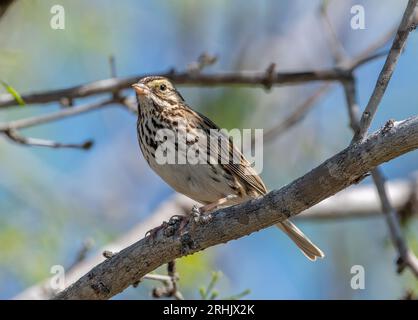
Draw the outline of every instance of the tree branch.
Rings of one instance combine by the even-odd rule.
[[[67,270],[65,276],[66,287],[70,284],[74,282],[96,265],[105,260],[103,254],[105,252],[115,252],[119,251],[135,242],[140,238],[144,236],[147,231],[157,226],[163,221],[168,220],[174,212],[182,212],[186,208],[195,203],[183,196],[177,195],[161,203],[151,215],[151,216],[139,223],[129,231],[125,232],[119,238],[112,242],[107,244],[98,251],[98,253],[84,260]],[[14,299],[23,299],[27,300],[38,299],[48,299],[56,293],[51,287],[50,282],[50,278],[26,289],[16,296]],[[144,275],[147,280],[151,277],[145,276]],[[156,275],[152,274],[151,279]]]
[[[291,114],[282,121],[268,129],[264,131],[263,136],[263,142],[265,143],[270,142],[285,132],[300,121],[303,120],[306,115],[320,98],[327,92],[328,92],[331,86],[330,84],[325,84],[321,86],[312,94],[304,101],[291,112]],[[250,145],[254,145],[254,138]]]
[[[416,277],[418,277],[418,260],[414,254],[410,251],[402,234],[402,231],[400,225],[400,218],[398,213],[391,203],[388,196],[385,186],[385,179],[381,170],[378,166],[370,171],[380,199],[382,210],[386,218],[392,242],[398,252],[399,257],[398,262],[398,272],[402,272],[405,267],[409,267]],[[351,81],[345,82],[343,84],[346,97],[348,110],[350,119],[350,125],[355,133],[360,128],[359,113],[359,109],[357,101],[357,97],[355,87],[355,81],[354,77]],[[390,131],[391,122],[387,121],[387,126]]]
[[[6,123],[0,124],[0,132],[4,132],[10,130],[16,130],[30,127],[51,122],[63,119],[69,117],[77,115],[83,113],[95,110],[118,102],[113,99],[107,99],[96,102],[84,104],[77,107],[70,107],[62,109],[56,112],[44,115],[28,118],[16,120]]]
[[[392,242],[397,250],[399,255],[397,262],[398,266],[398,272],[400,273],[407,267],[411,270],[414,275],[418,278],[418,259],[414,254],[408,247],[405,239],[404,239],[400,225],[398,213],[396,211],[392,206],[387,195],[385,184],[385,179],[379,168],[375,168],[377,169],[372,170],[372,177],[377,189],[381,201],[383,213],[385,214],[386,219],[389,229]]]
[[[408,248],[400,227],[399,216],[389,200],[385,187],[385,179],[383,174],[379,167],[375,167],[371,172],[381,203],[382,210],[385,215],[392,241],[399,254],[398,264],[400,273],[405,267],[409,267],[414,274],[418,277],[418,260],[412,252]],[[416,6],[410,1],[406,9],[395,39],[384,66],[379,77],[376,87],[363,114],[367,114],[367,107],[375,113],[389,81],[406,40],[409,30],[404,37],[400,36],[399,32],[409,25]],[[363,139],[371,122],[372,116],[368,124],[362,123],[359,117],[359,107],[357,99],[355,76],[352,73],[350,78],[341,82],[343,86],[345,95],[350,122],[350,126],[354,133],[353,141],[357,141]],[[322,16],[329,28],[329,44],[334,54],[334,60],[337,64],[343,62],[344,57],[338,49],[342,47],[335,33],[324,9],[322,11]],[[379,86],[384,86],[383,90],[375,90]],[[390,121],[386,125],[388,126],[392,125]],[[399,51],[395,52],[399,46]],[[382,84],[382,80],[387,81]]]
[[[351,187],[311,207],[294,218],[298,220],[319,221],[330,220],[334,221],[350,219],[381,217],[381,204],[374,185],[364,185]],[[99,253],[85,259],[70,267],[66,274],[66,286],[76,281],[96,265],[103,261],[103,253],[112,250],[118,251],[132,244],[140,238],[149,230],[157,226],[161,221],[168,220],[172,214],[183,210],[188,211],[196,202],[180,194],[176,194],[164,201],[146,221],[142,221],[121,236],[98,251]],[[418,214],[418,172],[409,179],[387,182],[386,188],[391,203],[397,211],[401,213],[401,219],[405,220]],[[48,279],[32,286],[21,292],[15,299],[49,299],[53,294]],[[169,276],[150,273],[142,278],[164,282],[169,280]]]
[[[4,131],[5,136],[11,140],[19,144],[30,146],[39,146],[53,148],[69,148],[85,150],[89,150],[93,145],[93,140],[86,140],[85,142],[77,144],[71,143],[63,143],[49,140],[27,137],[21,135],[18,131],[13,129],[9,129]]]
[[[331,197],[324,200],[296,216],[295,219],[302,220],[316,221],[329,220],[336,221],[344,219],[349,219],[375,217],[382,217],[382,210],[381,201],[374,184],[351,187]],[[386,184],[386,191],[392,205],[400,215],[401,220],[406,220],[413,216],[418,214],[418,175],[414,173],[409,180],[391,181]]]
[[[234,206],[219,210],[213,213],[211,222],[206,225],[197,225],[190,222],[184,229],[182,234],[178,234],[178,225],[165,228],[152,239],[147,237],[126,248],[100,264],[91,270],[72,285],[56,296],[57,299],[108,299],[139,280],[146,274],[161,265],[180,257],[235,239],[239,238],[282,221],[299,213],[356,182],[366,173],[378,165],[412,150],[418,148],[418,116],[395,123],[389,127],[385,127],[358,143],[353,144],[339,153],[327,160],[316,168],[281,189],[272,191],[265,196]]]
[[[363,113],[360,121],[360,125],[353,138],[353,142],[361,140],[365,137],[377,110],[378,107],[388,85],[398,60],[401,54],[410,31],[411,31],[411,22],[415,19],[414,15],[414,11],[417,5],[418,0],[409,0],[407,6],[388,55],[384,65],[380,73],[375,87],[368,103]]]

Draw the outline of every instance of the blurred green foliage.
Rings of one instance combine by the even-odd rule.
[[[4,81],[0,80],[0,82],[8,93],[10,93],[15,99],[18,104],[22,106],[26,104],[20,95],[17,90],[10,85],[8,84]]]

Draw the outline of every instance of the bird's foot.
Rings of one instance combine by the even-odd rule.
[[[171,236],[177,232],[181,234],[187,224],[189,220],[189,218],[183,215],[175,215],[171,217],[170,218],[168,222],[164,221],[161,225],[150,230],[145,234],[145,237],[149,236],[151,240],[155,239],[159,231],[163,230],[164,234],[164,236],[168,237]]]
[[[179,224],[178,229],[178,230],[180,233],[182,232],[189,221],[189,219],[187,216],[181,215],[175,215],[171,217],[169,221],[169,225],[172,226]]]
[[[147,237],[149,236],[152,240],[155,239],[156,236],[160,230],[164,230],[168,225],[168,223],[164,221],[163,222],[161,225],[154,228],[150,230],[145,233],[145,237]]]
[[[196,224],[203,225],[209,223],[212,219],[213,218],[210,212],[203,210],[195,205],[194,205],[191,210],[191,216],[193,220]]]

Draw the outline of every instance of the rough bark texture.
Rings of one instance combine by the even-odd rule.
[[[146,274],[163,264],[178,258],[204,249],[209,247],[236,239],[272,225],[295,215],[338,192],[359,180],[365,174],[378,165],[418,148],[418,116],[399,122],[389,122],[379,131],[371,135],[361,142],[355,143],[329,159],[308,173],[280,189],[272,191],[263,197],[258,198],[239,205],[219,210],[214,213],[212,221],[206,225],[188,224],[180,235],[177,231],[177,224],[167,227],[153,238],[147,237],[138,241],[95,267],[71,286],[58,295],[56,299],[108,299],[139,280]]]

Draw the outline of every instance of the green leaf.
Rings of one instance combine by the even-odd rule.
[[[202,300],[206,300],[207,298],[207,296],[206,291],[204,287],[200,287],[199,289],[199,293],[201,297]]]
[[[10,93],[15,99],[18,104],[22,106],[26,104],[25,103],[21,96],[16,89],[15,89],[11,86],[5,82],[1,80],[0,81],[1,85],[2,84],[6,91]]]
[[[214,300],[219,296],[219,292],[217,290],[213,290],[209,298],[209,300]]]
[[[251,290],[249,289],[244,290],[243,292],[239,293],[238,294],[223,298],[223,300],[238,300],[251,293]]]
[[[210,282],[206,290],[207,295],[208,294],[211,294],[216,284],[219,280],[222,275],[222,272],[218,271],[216,272],[212,272],[212,277]]]
[[[222,272],[218,271],[216,272],[212,272],[211,279],[207,287],[208,288],[200,287],[199,289],[199,293],[203,301],[204,300],[208,300],[206,299],[212,300],[216,298],[219,294],[214,288],[216,284],[219,280],[222,275]]]

